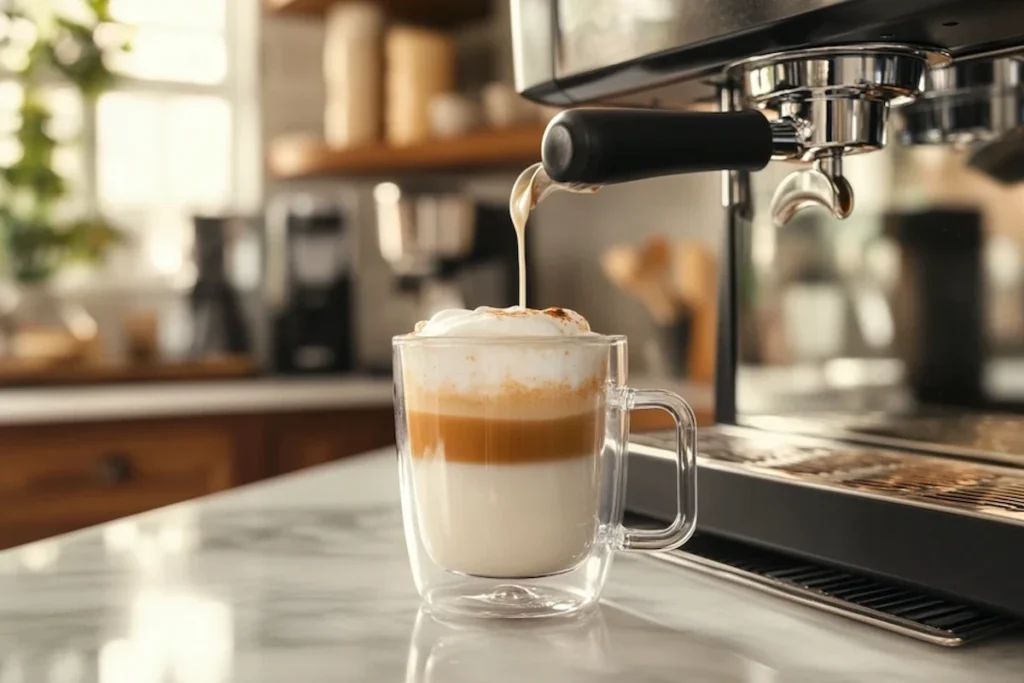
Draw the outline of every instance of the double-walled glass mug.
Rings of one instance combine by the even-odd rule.
[[[668,550],[680,546],[691,536],[696,520],[696,423],[690,407],[677,395],[662,391],[631,389],[625,385],[627,349],[625,337],[592,335],[569,337],[439,337],[408,335],[394,338],[395,409],[404,527],[414,580],[422,598],[434,612],[466,616],[503,617],[539,617],[574,612],[598,601],[615,550]],[[654,531],[622,526],[630,409],[658,407],[672,415],[676,425],[677,515],[668,527]]]

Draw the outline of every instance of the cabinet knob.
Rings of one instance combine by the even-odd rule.
[[[124,483],[131,479],[133,472],[132,464],[130,459],[126,454],[120,453],[110,453],[101,457],[97,463],[96,473],[99,480],[103,483],[109,485],[114,485]]]

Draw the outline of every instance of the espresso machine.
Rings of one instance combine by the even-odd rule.
[[[478,203],[464,193],[422,188],[401,187],[393,182],[383,182],[374,188],[378,248],[394,275],[393,288],[415,301],[412,313],[415,319],[404,323],[403,329],[410,329],[417,321],[429,319],[437,311],[454,308],[474,308],[481,305],[510,306],[516,303],[518,264],[516,237],[506,207]]]
[[[892,310],[896,337],[916,335],[910,345],[894,341],[892,358],[824,358],[799,396],[756,402],[796,373],[793,367],[780,368],[767,382],[749,362],[759,338],[750,314],[751,241],[755,230],[781,231],[795,216],[819,215],[835,234],[856,223],[856,195],[880,189],[852,183],[846,171],[863,155],[912,153],[920,147],[954,151],[983,182],[1010,187],[1024,177],[1024,3],[993,0],[718,0],[714,2],[619,2],[568,0],[511,0],[516,90],[533,101],[570,108],[550,121],[541,152],[547,174],[562,184],[603,185],[679,173],[722,171],[723,216],[715,393],[716,427],[702,430],[698,446],[700,486],[698,533],[683,549],[661,557],[940,645],[956,645],[1011,626],[1024,614],[1024,419],[1019,402],[995,400],[979,376],[991,370],[985,340],[979,220],[955,212],[895,212],[884,221],[903,256],[896,290],[912,288]],[[637,515],[665,521],[675,510],[674,433],[633,439],[626,509]],[[957,372],[943,372],[944,359],[968,356]],[[959,332],[972,343],[948,344]],[[858,384],[860,377],[889,379]]]

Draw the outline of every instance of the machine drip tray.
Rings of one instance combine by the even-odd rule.
[[[956,647],[1020,627],[1024,622],[1013,618],[872,578],[719,537],[698,533],[681,550],[651,555],[658,560],[689,568],[764,591],[798,603],[941,646]]]
[[[817,603],[831,604],[833,593],[822,599],[822,585],[831,591],[829,577],[854,580],[875,577],[900,587],[909,586],[929,600],[942,596],[955,604],[977,606],[989,615],[1011,615],[1024,622],[1024,592],[1019,588],[1024,571],[1024,470],[939,456],[731,426],[702,429],[699,441],[698,532],[719,539],[732,539],[783,555],[739,555],[742,561],[764,560],[795,562],[791,558],[808,558],[808,570],[842,567],[844,574],[823,573],[808,594],[800,581],[778,581],[775,576],[743,575],[761,585]],[[676,515],[674,440],[656,433],[631,439],[626,510],[664,522]],[[891,606],[880,600],[864,605],[870,616]],[[717,555],[709,555],[705,561],[731,566]],[[913,613],[900,603],[897,618]],[[700,544],[683,548],[693,555]],[[845,613],[864,612],[844,607]],[[893,623],[887,615],[881,623]]]

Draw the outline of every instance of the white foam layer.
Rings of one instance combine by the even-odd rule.
[[[597,536],[600,480],[597,455],[533,464],[494,465],[448,462],[440,458],[412,460],[415,506],[421,539],[432,560],[444,569],[464,574],[501,578],[520,578],[542,576],[570,570],[587,558]]]
[[[575,336],[591,334],[590,326],[584,317],[570,309],[552,308],[541,310],[512,307],[503,309],[483,306],[473,310],[461,309],[450,309],[439,311],[427,321],[420,322],[416,327],[416,334],[423,336],[512,337],[523,336],[528,337]]]
[[[461,341],[448,345],[442,344],[405,347],[402,354],[404,377],[407,387],[414,390],[496,395],[506,391],[511,384],[527,388],[541,388],[557,385],[575,389],[594,380],[602,381],[606,374],[606,349],[600,345],[545,344],[554,339],[569,339],[595,336],[582,316],[566,309],[549,309],[542,311],[518,308],[500,309],[483,307],[473,310],[445,310],[417,326],[416,335],[424,337],[459,337]],[[537,345],[521,340],[505,345],[492,343],[472,344],[472,337],[491,340],[497,337],[537,338]]]

